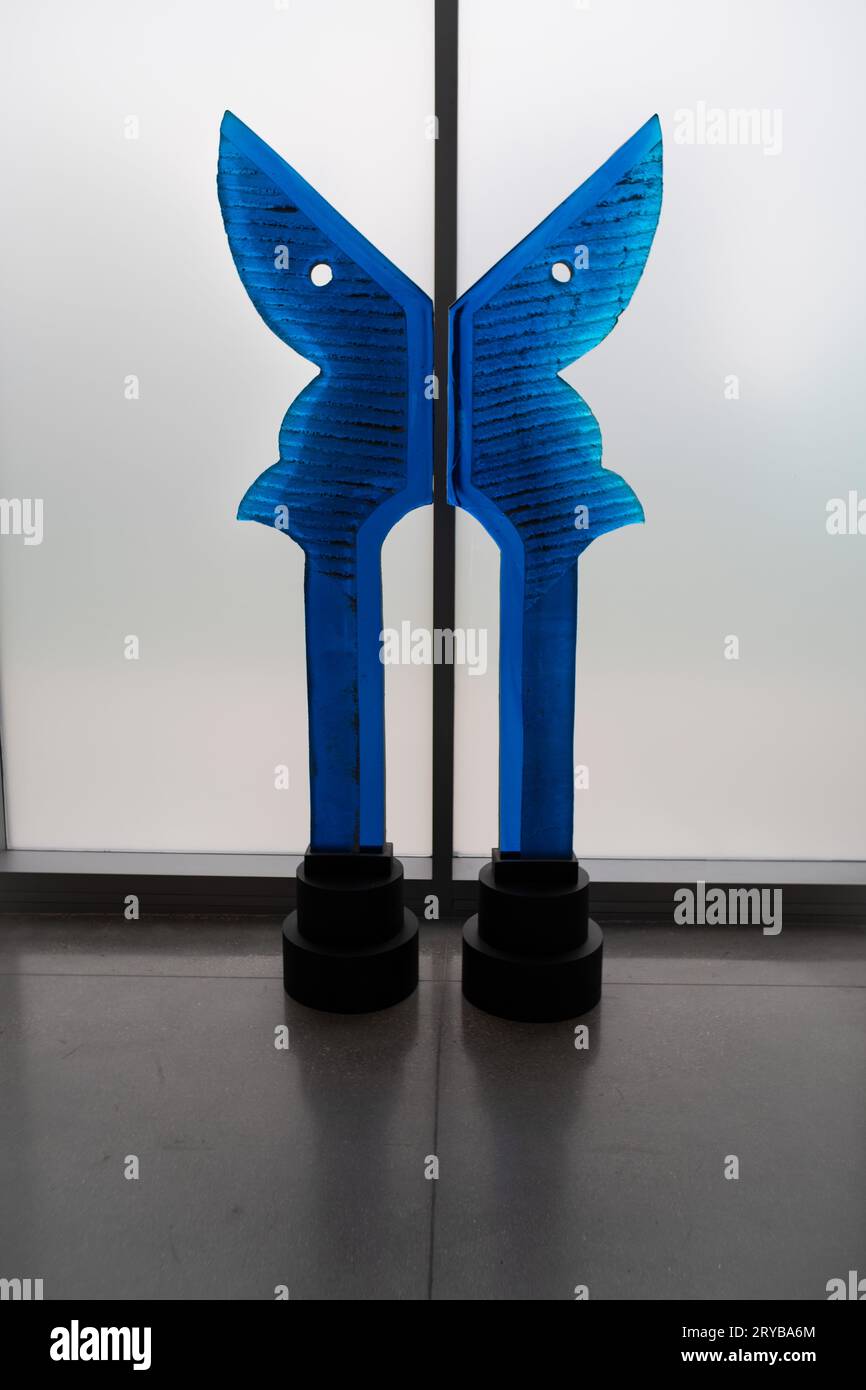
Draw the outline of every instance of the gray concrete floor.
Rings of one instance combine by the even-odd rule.
[[[601,1006],[588,1016],[589,1047],[575,1049],[574,1022],[545,1026],[505,1023],[477,1012],[461,999],[459,930],[443,925],[423,929],[422,981],[415,997],[381,1014],[351,1018],[315,1013],[284,998],[278,922],[182,919],[133,923],[50,918],[0,919],[0,1277],[43,1278],[45,1299],[272,1299],[279,1285],[294,1299],[571,1299],[585,1285],[591,1299],[824,1299],[827,1280],[866,1267],[866,931],[853,927],[788,927],[776,938],[754,929],[615,926],[606,929],[605,991]],[[289,1027],[289,1050],[275,1048],[275,1028]],[[725,1178],[732,1156],[739,1161],[739,1178]]]

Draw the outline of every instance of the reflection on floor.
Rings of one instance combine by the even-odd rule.
[[[290,1299],[573,1299],[584,1288],[591,1299],[825,1299],[827,1280],[866,1268],[866,931],[853,927],[787,928],[775,938],[754,929],[607,927],[605,993],[583,1036],[572,1023],[543,1026],[505,1023],[472,1010],[460,993],[460,935],[452,924],[425,927],[421,984],[414,998],[386,1013],[354,1018],[317,1014],[285,1000],[277,921],[185,920],[131,923],[51,918],[0,921],[0,1264],[0,1278],[42,1278],[45,1298]]]

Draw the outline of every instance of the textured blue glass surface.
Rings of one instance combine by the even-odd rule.
[[[305,551],[305,603],[311,799],[311,844],[314,849],[380,848],[385,839],[384,682],[379,646],[382,626],[381,547],[386,534],[401,516],[432,499],[432,407],[424,388],[433,369],[432,304],[424,294],[266,144],[229,112],[221,126],[217,188],[229,243],[240,277],[256,309],[278,337],[321,368],[319,374],[292,403],[279,431],[279,460],[253,483],[241,502],[237,516],[285,530]],[[315,284],[312,269],[323,264],[331,270],[329,283]]]
[[[623,478],[601,467],[601,429],[585,401],[557,374],[606,338],[629,302],[646,263],[659,216],[662,193],[662,146],[659,120],[654,116],[610,159],[464,295],[451,310],[451,400],[449,476],[452,500],[477,517],[499,544],[501,555],[500,725],[500,850],[534,857],[571,855],[573,838],[573,729],[578,557],[596,536],[644,518],[638,499]]]

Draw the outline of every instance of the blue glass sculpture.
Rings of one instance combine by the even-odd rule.
[[[432,500],[432,406],[425,389],[433,370],[432,305],[428,297],[240,120],[227,112],[221,126],[218,191],[227,236],[239,275],[256,309],[274,333],[321,369],[290,406],[279,432],[279,460],[253,483],[240,504],[238,516],[286,531],[305,551],[305,599],[312,851],[382,850],[385,840],[384,679],[379,647],[382,621],[380,548],[387,533],[405,513]]]
[[[662,141],[658,119],[654,116],[611,158],[464,295],[451,310],[450,499],[479,519],[501,551],[500,711],[500,853],[537,858],[571,857],[573,837],[573,746],[578,557],[596,536],[644,518],[641,504],[624,479],[602,468],[600,428],[588,405],[558,374],[606,338],[629,302],[646,263],[659,216],[662,194]]]

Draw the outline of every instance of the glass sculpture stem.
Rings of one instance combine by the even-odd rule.
[[[384,738],[383,669],[379,659],[381,624],[381,583],[360,592],[341,575],[327,573],[326,562],[308,556],[305,571],[306,634],[312,850],[350,851],[362,848],[381,849],[384,838]],[[364,652],[366,660],[359,664],[359,651]]]
[[[577,559],[557,582],[527,605],[522,584],[503,565],[500,652],[500,850],[532,857],[568,857],[573,851],[575,648],[577,633]]]

